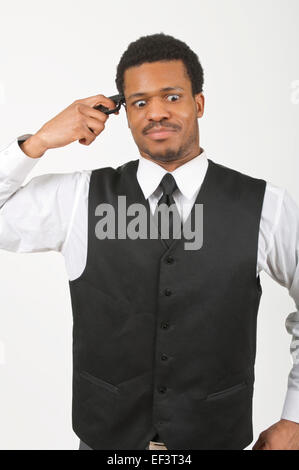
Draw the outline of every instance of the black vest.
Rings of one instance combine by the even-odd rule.
[[[145,205],[149,222],[152,216],[136,177],[139,160],[131,161],[115,169],[109,167],[93,170],[91,174],[88,205],[88,246],[86,267],[80,277],[69,282],[73,312],[73,392],[72,415],[73,431],[92,449],[144,449],[157,431],[168,449],[244,449],[252,440],[252,404],[256,347],[256,320],[262,288],[256,273],[259,227],[266,182],[208,160],[208,169],[195,203],[203,204],[203,246],[197,250],[184,250],[184,238],[174,240],[168,249],[163,239],[99,239],[94,232],[99,218],[95,213],[98,204],[108,203],[114,206],[117,221],[118,196],[126,196],[126,205],[137,203]]]

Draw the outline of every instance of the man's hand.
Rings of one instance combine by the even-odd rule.
[[[105,123],[109,116],[101,111],[94,109],[94,106],[101,104],[111,109],[115,108],[115,103],[110,99],[101,94],[82,99],[77,100],[49,121],[45,123],[37,133],[30,137],[21,145],[21,149],[30,157],[37,158],[44,154],[46,150],[65,146],[77,140],[84,145],[90,145],[104,129]],[[114,113],[119,115],[119,112]]]
[[[252,450],[299,450],[299,423],[283,419],[282,419],[261,433],[257,441],[253,446]]]

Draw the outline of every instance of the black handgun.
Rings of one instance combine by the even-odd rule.
[[[120,108],[122,104],[125,104],[125,99],[124,95],[120,94],[115,95],[111,96],[108,98],[115,102],[116,107],[112,109],[110,109],[102,105],[93,106],[95,107],[93,108],[103,112],[107,115],[117,112]]]

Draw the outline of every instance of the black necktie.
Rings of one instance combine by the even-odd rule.
[[[157,211],[159,207],[158,222],[158,228],[161,235],[161,220],[163,216],[166,217],[166,211],[163,211],[161,204],[166,204],[169,208],[172,204],[173,212],[169,209],[169,240],[164,242],[169,246],[174,237],[173,236],[173,227],[174,223],[173,222],[176,216],[181,225],[181,221],[180,216],[175,202],[173,196],[173,192],[177,189],[177,185],[173,176],[171,173],[166,173],[162,179],[160,185],[162,188],[163,192],[162,196],[158,202],[157,207],[155,213],[157,217]],[[168,221],[168,215],[166,219]]]

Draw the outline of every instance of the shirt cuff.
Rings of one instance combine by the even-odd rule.
[[[299,390],[291,389],[289,388],[287,392],[285,400],[281,417],[281,419],[284,419],[292,421],[299,423]]]
[[[0,177],[2,181],[8,180],[12,180],[16,182],[22,183],[26,177],[36,164],[38,163],[39,159],[30,157],[23,152],[18,143],[18,138],[15,138],[8,146],[0,150]]]

